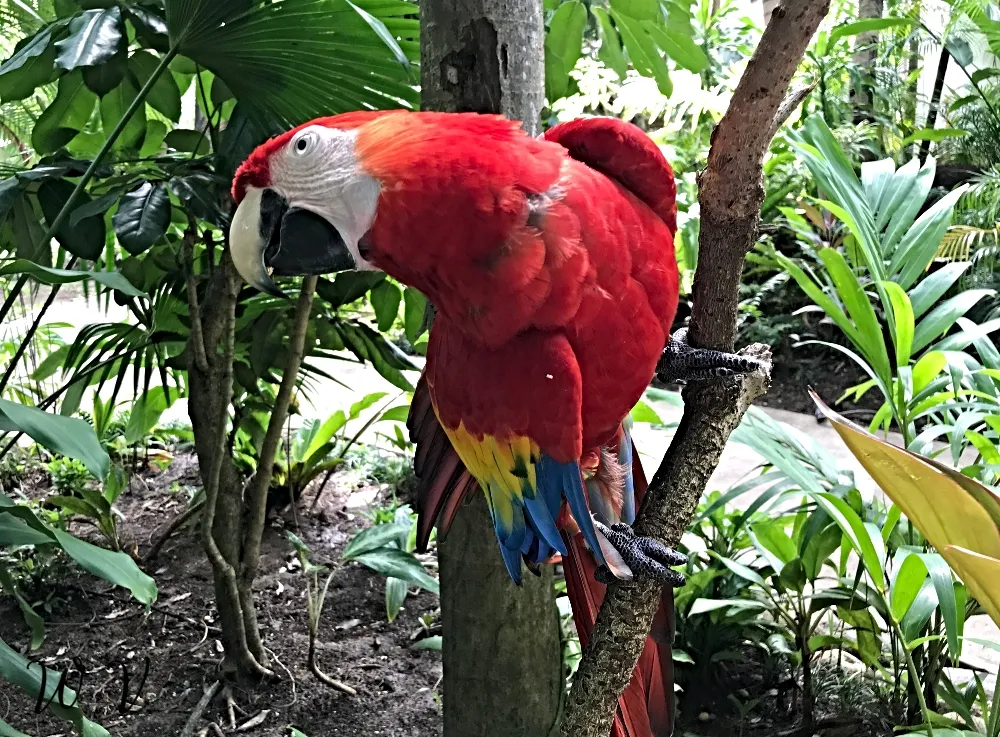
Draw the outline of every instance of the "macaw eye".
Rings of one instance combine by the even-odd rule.
[[[313,148],[315,141],[315,136],[312,134],[304,134],[295,141],[294,148],[295,153],[300,154],[304,154],[308,152]]]

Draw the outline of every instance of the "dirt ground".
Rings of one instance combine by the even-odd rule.
[[[341,550],[354,532],[367,523],[356,508],[347,508],[353,492],[370,499],[375,489],[354,487],[331,483],[315,516],[303,516],[298,534],[313,551],[313,562],[336,568],[320,627],[319,664],[329,675],[354,687],[359,695],[351,697],[320,683],[307,667],[308,635],[304,580],[292,547],[274,522],[265,533],[256,599],[266,646],[271,650],[278,679],[234,691],[238,727],[268,709],[262,724],[236,733],[251,736],[288,735],[292,725],[309,737],[377,735],[381,737],[427,737],[440,734],[440,652],[410,649],[411,638],[424,631],[417,617],[437,607],[436,597],[425,592],[408,598],[400,616],[390,625],[385,616],[384,580],[363,566],[339,563]],[[39,657],[50,666],[84,672],[80,702],[88,716],[118,737],[178,735],[207,685],[213,682],[221,651],[209,566],[199,543],[186,529],[175,535],[149,567],[159,586],[159,599],[150,613],[125,594],[86,574],[66,578],[48,602],[46,642]],[[162,473],[147,475],[119,500],[127,535],[134,537],[142,554],[165,522],[184,510],[185,496],[170,489],[197,483],[196,468],[189,457],[180,457]],[[0,718],[37,737],[67,734],[69,725],[45,714],[35,715],[35,703],[9,684],[0,684]],[[0,637],[13,646],[24,646],[29,635],[15,604],[5,597],[0,603]],[[129,693],[141,700],[124,715],[118,710],[123,690],[123,664],[130,672]],[[224,702],[219,698],[205,715],[232,733]],[[138,687],[147,657],[150,667],[144,684]],[[76,534],[86,534],[85,527],[74,525]]]

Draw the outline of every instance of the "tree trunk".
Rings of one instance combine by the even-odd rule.
[[[455,519],[446,540],[439,546],[444,672],[443,692],[445,737],[547,737],[557,718],[563,686],[560,639],[551,567],[546,566],[538,578],[526,572],[522,587],[514,586],[504,568],[484,499],[479,492]],[[421,96],[424,109],[451,112],[500,113],[523,124],[532,135],[540,133],[540,116],[544,101],[544,30],[541,0],[425,0],[421,4]]]
[[[944,38],[942,37],[941,53],[937,67],[934,85],[929,103],[928,116],[924,128],[929,129],[935,128],[949,62],[951,57],[944,43]],[[924,140],[921,144],[919,157],[921,166],[925,163],[929,154],[930,140]]]
[[[853,119],[855,123],[874,120],[872,93],[874,87],[872,74],[877,56],[878,31],[857,34],[853,61],[860,71],[860,79],[855,80],[850,97],[853,110]],[[884,10],[884,0],[858,0],[858,20],[881,18]]]

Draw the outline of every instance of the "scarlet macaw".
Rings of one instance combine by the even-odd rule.
[[[315,120],[260,145],[237,171],[232,190],[237,206],[230,237],[232,259],[248,283],[276,293],[269,275],[319,274],[346,269],[378,269],[422,291],[438,310],[428,342],[426,367],[414,395],[408,426],[416,445],[415,468],[419,481],[419,544],[425,547],[435,522],[443,535],[469,489],[477,482],[486,494],[504,563],[514,581],[520,583],[522,560],[531,571],[560,553],[581,641],[586,644],[607,582],[648,575],[669,588],[684,582],[671,568],[685,559],[653,538],[636,537],[631,529],[645,485],[626,419],[658,370],[672,378],[701,378],[753,368],[745,359],[668,342],[678,300],[678,273],[673,243],[676,224],[674,173],[655,144],[639,128],[612,118],[583,119],[552,127],[540,140],[527,136],[515,122],[491,115],[364,111]],[[668,590],[639,665],[620,704],[613,734],[625,737],[668,735],[672,729],[672,596]]]

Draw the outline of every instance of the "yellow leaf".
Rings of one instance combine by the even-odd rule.
[[[1000,625],[1000,497],[980,483],[932,459],[923,457],[883,441],[859,428],[829,408],[813,393],[813,399],[847,446],[883,491],[944,557],[994,619]]]
[[[1000,560],[993,558],[956,546],[947,546],[942,554],[965,583],[970,592],[979,602],[993,620],[1000,625]]]

